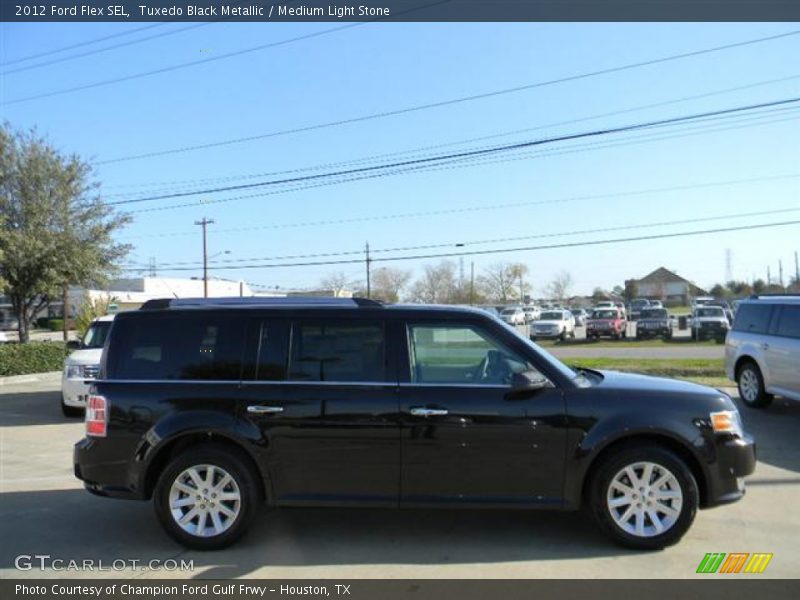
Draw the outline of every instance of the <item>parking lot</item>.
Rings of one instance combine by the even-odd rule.
[[[800,488],[800,445],[796,442],[800,420],[800,404],[777,400],[767,411],[742,410],[746,426],[759,442],[758,470],[748,479],[748,494],[740,503],[700,512],[692,529],[678,545],[660,552],[633,552],[611,545],[582,513],[502,512],[407,510],[403,511],[304,509],[264,510],[250,534],[236,546],[216,554],[187,551],[168,539],[158,526],[150,504],[97,498],[85,492],[72,475],[71,445],[82,436],[82,422],[63,418],[59,408],[59,381],[51,375],[33,382],[0,385],[0,441],[2,445],[0,519],[0,566],[3,577],[118,577],[122,575],[145,577],[384,578],[595,578],[692,578],[699,563],[707,552],[769,552],[775,555],[762,577],[794,577],[797,573],[795,558],[800,517],[795,509]],[[128,561],[125,571],[17,571],[14,566],[16,556],[42,554],[67,561]],[[182,572],[140,569],[151,560],[193,560],[194,570]]]

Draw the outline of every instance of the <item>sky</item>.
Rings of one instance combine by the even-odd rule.
[[[0,99],[3,119],[20,130],[34,127],[63,153],[75,153],[94,165],[94,175],[109,202],[258,182],[579,133],[800,97],[800,35],[422,110],[268,137],[264,135],[492,92],[793,31],[793,24],[424,24],[371,23],[358,25],[252,23],[168,24],[130,34],[144,24],[0,24]],[[274,289],[312,289],[333,272],[363,282],[364,263],[268,267],[290,263],[362,259],[367,241],[375,258],[563,244],[800,220],[800,113],[796,103],[768,113],[731,115],[729,119],[561,142],[433,169],[320,185],[298,184],[219,192],[119,205],[135,218],[117,238],[132,245],[127,276],[142,275],[153,258],[160,276],[201,277],[202,242],[197,220],[207,216],[211,275]],[[465,271],[473,262],[476,273],[499,261],[526,263],[534,296],[544,296],[549,283],[562,271],[571,274],[573,294],[590,294],[595,287],[608,289],[663,266],[707,288],[726,277],[728,258],[735,279],[776,278],[782,260],[785,279],[794,274],[795,254],[800,248],[800,224],[704,235],[464,256]],[[412,270],[415,276],[439,258],[372,263]],[[139,158],[132,157],[253,136],[261,139]],[[208,61],[137,78],[129,76],[202,60]],[[228,57],[224,55],[295,38],[301,39]],[[108,36],[117,37],[59,52],[50,51]],[[31,97],[83,86],[81,90],[35,98]],[[434,245],[426,250],[392,249]]]

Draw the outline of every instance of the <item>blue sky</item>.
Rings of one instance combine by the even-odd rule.
[[[56,147],[95,162],[351,118],[536,82],[791,31],[785,24],[367,24],[228,59],[62,95],[16,103],[16,99],[215,56],[335,27],[329,24],[260,24],[214,23],[113,50],[2,77],[3,118],[17,128],[37,127]],[[730,214],[800,208],[800,177],[636,195],[553,202],[560,199],[800,173],[800,123],[792,110],[758,122],[735,120],[725,124],[732,129],[637,143],[633,134],[550,147],[544,156],[365,180],[201,206],[197,197],[129,205],[134,210],[194,201],[191,207],[138,214],[119,238],[135,245],[130,261],[145,264],[154,256],[159,264],[201,260],[200,230],[192,223],[205,215],[217,222],[209,228],[210,254],[227,251],[226,260],[360,250],[367,240],[375,250],[418,245],[466,243],[465,249],[513,247],[794,220],[800,212],[725,219]],[[800,74],[800,35],[706,55],[510,94],[358,123],[184,153],[98,165],[95,173],[110,201],[168,190],[220,184],[221,178],[306,168],[546,125]],[[730,248],[735,278],[765,277],[768,264],[774,276],[782,259],[785,277],[794,272],[794,252],[800,249],[800,225],[655,241],[469,257],[477,270],[500,260],[526,263],[538,296],[558,271],[571,273],[574,293],[590,293],[595,286],[609,288],[663,265],[704,286],[725,278],[725,250]],[[563,134],[800,96],[799,78],[679,103],[447,148],[452,150]],[[143,24],[3,24],[0,63],[136,28]],[[312,288],[328,273],[340,271],[356,280],[364,277],[362,265],[230,270],[216,262],[211,274],[281,288]],[[469,242],[718,216],[693,224],[477,245]],[[2,67],[2,71],[185,27],[172,24],[95,45]],[[472,209],[444,214],[306,226],[295,224],[407,213]],[[425,260],[391,263],[419,274]],[[198,276],[197,271],[158,270],[161,275]],[[259,192],[207,194],[207,201]],[[268,179],[261,178],[222,180],[222,184]]]

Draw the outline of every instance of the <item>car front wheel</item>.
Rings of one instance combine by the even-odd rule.
[[[154,495],[155,510],[162,526],[173,539],[185,546],[200,550],[213,550],[223,548],[231,544],[244,534],[255,513],[260,500],[260,494],[256,476],[241,455],[226,448],[215,446],[199,447],[195,446],[179,455],[168,464],[158,481]]]
[[[614,454],[600,465],[594,475],[590,490],[590,506],[596,521],[603,532],[617,543],[630,548],[651,550],[658,549],[677,543],[693,523],[698,507],[698,486],[690,470],[684,462],[672,452],[659,446],[636,445],[628,447]]]
[[[740,366],[736,375],[736,379],[740,398],[748,406],[752,408],[766,408],[772,401],[774,397],[770,394],[766,393],[762,374],[758,366],[753,361],[747,361]]]

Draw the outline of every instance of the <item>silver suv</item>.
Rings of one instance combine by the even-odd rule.
[[[737,382],[741,399],[749,406],[760,408],[768,406],[774,394],[800,401],[800,295],[783,295],[779,296],[761,296],[742,301],[738,308],[733,327],[726,340],[726,376]]]

